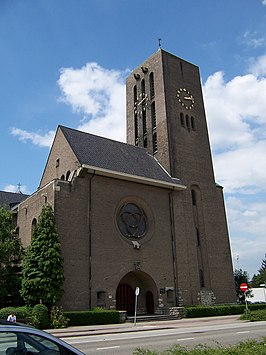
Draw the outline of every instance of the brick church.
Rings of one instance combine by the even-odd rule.
[[[166,313],[174,307],[185,305],[230,303],[236,300],[231,256],[222,187],[215,182],[199,72],[198,67],[163,50],[159,50],[133,71],[126,81],[127,125],[127,143],[123,143],[62,126],[58,127],[43,173],[38,190],[19,204],[17,219],[20,236],[24,245],[29,245],[33,229],[44,204],[48,203],[53,207],[62,249],[65,276],[64,293],[61,303],[65,310],[84,310],[98,306],[110,309],[126,310],[131,315],[134,311],[135,288],[139,286],[138,310],[143,314]]]

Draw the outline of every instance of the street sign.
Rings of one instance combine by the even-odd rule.
[[[248,285],[246,283],[242,283],[241,285],[240,283],[240,289],[242,292],[246,292],[248,289]]]

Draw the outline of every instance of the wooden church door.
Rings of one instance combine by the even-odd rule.
[[[116,309],[119,310],[126,310],[128,315],[132,315],[134,314],[135,298],[134,290],[127,284],[122,284],[118,286],[116,294]]]

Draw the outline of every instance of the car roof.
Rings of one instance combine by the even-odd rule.
[[[57,337],[56,337],[49,333],[21,323],[12,322],[4,321],[0,321],[0,332],[7,332],[26,333],[30,333],[30,334],[42,336],[58,343],[79,355],[83,355],[85,354],[81,351],[75,348],[69,344]]]
[[[0,325],[12,326],[16,325],[17,326],[24,326],[22,327],[33,329],[31,328],[35,329],[37,329],[32,326],[27,324],[26,324],[18,322],[13,322],[2,319],[0,321]]]

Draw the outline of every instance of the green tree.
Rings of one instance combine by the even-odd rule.
[[[259,272],[258,274],[253,276],[252,283],[253,283],[253,287],[259,287],[261,283],[262,284],[266,284],[266,255],[265,253],[265,257],[262,261],[260,269],[258,270]]]
[[[238,298],[241,303],[245,302],[244,294],[243,293],[240,289],[240,285],[243,283],[249,284],[248,283],[249,276],[247,272],[248,271],[243,271],[242,269],[236,270],[238,269],[235,269],[234,274],[235,285],[236,293]]]
[[[52,207],[46,204],[42,209],[39,219],[34,230],[31,243],[28,249],[24,260],[23,269],[22,287],[21,294],[27,305],[33,306],[39,303],[45,304],[49,309],[61,299],[63,292],[62,287],[64,279],[63,262],[59,240]]]
[[[16,232],[15,225],[13,218],[13,213],[3,208],[0,208],[0,307],[4,307],[10,304],[14,305],[19,305],[22,301],[21,297],[19,292],[21,287],[21,266],[23,255],[23,248],[20,240]]]

